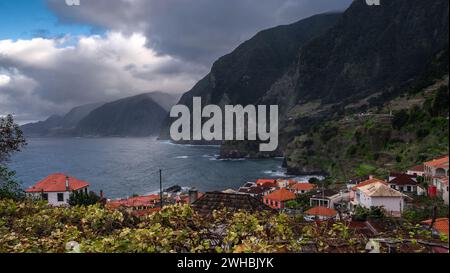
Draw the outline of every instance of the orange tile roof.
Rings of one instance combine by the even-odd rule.
[[[306,191],[313,190],[316,186],[314,184],[306,183],[297,183],[293,185],[290,188],[294,190],[301,191]]]
[[[67,192],[66,185],[66,180],[68,177],[69,183],[69,191],[73,191],[82,189],[90,186],[90,184],[86,182],[73,177],[68,176],[64,174],[59,173],[57,174],[53,174],[40,181],[33,186],[26,190],[27,193],[31,193],[50,192]]]
[[[431,167],[447,166],[448,168],[449,160],[449,156],[447,155],[428,162],[424,163],[424,165]]]
[[[160,201],[160,196],[155,194],[156,195],[142,196],[134,197],[126,199],[110,201],[106,205],[111,208],[126,207],[142,207],[151,206]]]
[[[441,219],[436,219],[435,223],[433,227],[435,230],[448,236],[449,234],[449,219],[447,218],[439,218]],[[427,225],[431,225],[432,220],[430,219],[431,220],[423,221],[422,224]]]
[[[277,185],[277,181],[274,179],[258,179],[256,182],[256,184],[260,186],[263,185],[267,185],[267,184],[272,186],[276,186]]]
[[[266,196],[265,198],[270,200],[282,202],[296,199],[296,195],[292,192],[284,188],[282,188]]]
[[[337,211],[333,209],[325,207],[323,207],[317,206],[319,207],[315,207],[305,212],[305,214],[317,216],[322,216],[333,217],[337,215]]]
[[[377,183],[382,183],[386,185],[388,184],[384,181],[379,179],[374,178],[372,179],[371,179],[364,181],[361,183],[353,187],[352,190],[355,191],[359,188],[372,184]]]

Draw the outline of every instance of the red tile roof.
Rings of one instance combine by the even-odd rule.
[[[73,177],[68,176],[64,174],[52,174],[39,182],[30,188],[26,190],[27,193],[31,193],[50,192],[66,192],[66,180],[68,177],[69,183],[69,191],[73,191],[82,189],[90,186],[90,184],[86,182]]]
[[[284,188],[282,188],[266,196],[265,199],[282,202],[296,199],[296,195],[292,192]]]
[[[449,161],[449,156],[447,155],[425,163],[423,164],[430,167],[448,167]]]
[[[449,234],[449,219],[447,218],[439,218],[441,219],[436,219],[435,223],[433,227],[435,230],[448,236]],[[423,221],[422,224],[425,225],[431,225],[432,220],[430,219],[431,220]]]
[[[265,185],[269,185],[274,187],[277,186],[277,181],[274,179],[258,179],[256,182],[256,184],[260,186]]]
[[[126,199],[110,201],[106,205],[111,208],[128,207],[145,207],[152,206],[159,202],[160,198],[160,196],[155,194],[156,195],[142,196],[134,197]]]
[[[299,183],[292,185],[290,188],[297,191],[308,191],[313,190],[316,186],[314,184],[306,183]]]
[[[353,187],[352,190],[355,191],[359,188],[372,184],[377,183],[379,182],[384,184],[387,185],[387,183],[385,181],[374,178],[372,179],[370,179],[363,182]]]
[[[320,207],[315,207],[305,212],[305,214],[316,216],[320,216],[333,217],[337,215],[337,211],[333,209],[325,207],[322,207],[318,206]]]

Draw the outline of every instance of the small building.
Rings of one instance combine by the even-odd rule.
[[[372,183],[362,187],[357,188],[355,199],[353,201],[356,206],[360,206],[366,208],[379,207],[383,207],[389,215],[399,217],[403,211],[404,207],[404,194],[390,187],[384,183],[379,182],[375,183]]]
[[[449,156],[447,155],[442,157],[441,157],[431,161],[424,163],[424,175],[425,181],[431,183],[433,182],[433,178],[438,177],[448,177],[449,175]]]
[[[277,187],[278,186],[277,181],[276,179],[259,179],[256,181],[256,185],[259,186],[273,187]]]
[[[68,205],[71,193],[77,192],[80,193],[88,193],[89,183],[67,175],[60,173],[56,173],[58,174],[53,174],[45,178],[26,190],[25,191],[27,195],[33,198],[43,199],[53,206],[63,206]]]
[[[424,172],[425,168],[424,165],[419,165],[415,166],[407,170],[407,174],[410,175],[414,175],[418,177],[422,177],[424,176]]]
[[[437,195],[443,199],[445,204],[448,205],[449,205],[449,178],[447,177],[436,177],[434,178],[433,179],[433,186],[435,187],[436,191],[436,195]]]
[[[411,175],[400,173],[391,173],[389,179],[388,185],[392,188],[401,192],[411,194],[421,195],[423,194],[425,190],[421,187],[417,181],[417,176],[415,175]]]
[[[255,186],[256,187],[244,188],[239,189],[239,193],[243,194],[247,194],[251,196],[260,200],[262,199],[262,198],[269,189],[266,188],[262,186],[261,187]]]
[[[337,211],[333,209],[325,207],[317,206],[305,212],[305,220],[309,221],[320,220],[336,220],[338,215]]]
[[[292,185],[288,188],[296,194],[299,195],[307,193],[315,189],[316,187],[316,185],[308,183],[296,183]]]
[[[132,210],[133,211],[145,211],[150,209],[154,209],[156,207],[160,205],[160,195],[156,194],[152,195],[144,196],[137,196],[125,199],[115,200],[109,201],[105,204],[109,208],[116,209],[121,207]]]
[[[212,215],[215,210],[220,210],[225,209],[231,212],[244,211],[252,213],[257,212],[268,211],[272,211],[272,209],[264,204],[259,200],[249,195],[243,194],[230,194],[219,192],[210,192],[206,193],[194,202],[191,205],[194,210],[201,215],[207,217]]]
[[[349,193],[343,192],[339,192],[332,190],[327,189],[322,191],[317,191],[317,193],[310,198],[310,206],[313,207],[317,207],[315,206],[322,207],[333,208],[333,209],[340,205],[342,202],[349,201]]]
[[[285,207],[285,203],[296,199],[296,195],[292,192],[284,188],[275,191],[263,197],[263,202],[268,206],[275,209],[284,209]]]

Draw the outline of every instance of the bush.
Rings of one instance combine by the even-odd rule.
[[[93,192],[90,192],[87,194],[83,192],[79,193],[80,192],[72,192],[70,196],[69,201],[69,205],[74,206],[89,206],[94,205],[99,203],[101,199],[98,195]]]
[[[10,199],[19,200],[24,199],[25,195],[21,188],[21,183],[15,179],[15,172],[9,170],[5,167],[1,165],[0,166],[0,199]]]

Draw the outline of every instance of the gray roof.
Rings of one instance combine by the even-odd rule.
[[[205,216],[210,215],[214,210],[218,210],[227,209],[231,211],[237,211],[241,210],[250,212],[265,211],[273,211],[272,209],[259,200],[249,195],[243,194],[235,194],[219,192],[211,192],[206,194],[192,204],[193,209],[200,214]]]

